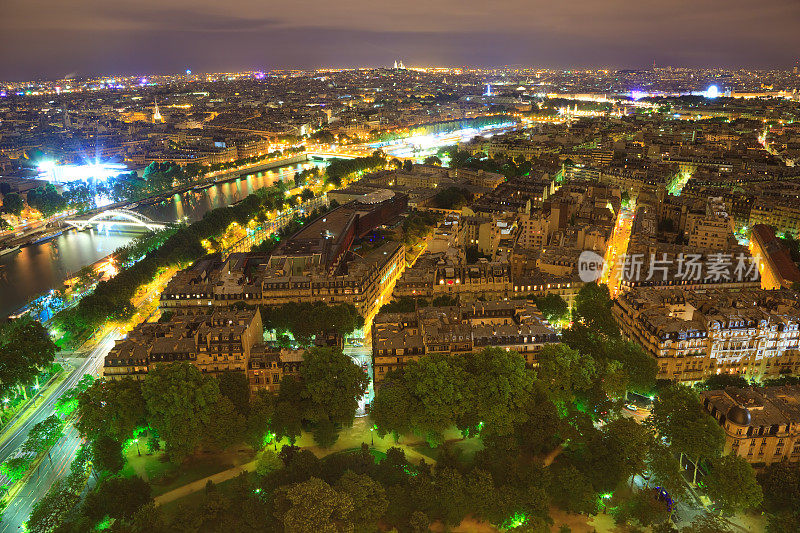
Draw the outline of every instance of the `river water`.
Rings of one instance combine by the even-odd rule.
[[[59,288],[68,276],[108,255],[120,247],[128,243],[140,233],[89,229],[84,231],[71,230],[49,241],[24,247],[17,252],[0,256],[0,317],[8,316],[41,294],[55,288]],[[199,191],[193,191],[174,196],[154,205],[143,206],[135,210],[158,222],[176,222],[185,218],[190,222],[199,220],[209,210],[239,201],[258,189],[271,186],[277,181],[291,180],[296,172],[324,163],[318,162],[308,162],[263,171]]]

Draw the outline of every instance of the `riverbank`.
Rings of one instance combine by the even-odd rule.
[[[117,250],[131,241],[137,234],[107,229],[102,231],[91,229],[83,231],[68,230],[46,242],[26,246],[15,252],[0,256],[0,315],[7,316],[14,313],[36,299],[62,287],[64,280],[74,276],[85,266],[107,262],[107,258]],[[182,195],[167,194],[136,202],[136,210],[154,220],[165,221],[186,220],[190,223],[201,219],[207,212],[219,207],[235,204],[260,189],[270,187],[276,183],[292,181],[295,173],[312,164],[319,166],[324,163],[305,161],[276,167],[252,175],[250,171],[264,167],[264,163],[247,167],[247,172],[238,169],[239,176],[231,173],[215,176],[215,182],[195,185]],[[294,157],[307,158],[306,153]],[[272,160],[270,166],[280,163]],[[279,162],[285,163],[286,157]]]

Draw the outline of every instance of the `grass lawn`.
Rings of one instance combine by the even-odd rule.
[[[198,508],[205,498],[205,491],[202,490],[185,496],[163,504],[159,507],[164,513],[168,520],[172,519],[178,511],[181,506],[185,506],[194,509]],[[223,495],[229,496],[234,486],[236,478],[217,484],[216,487]]]
[[[123,477],[137,475],[148,481],[151,485],[153,496],[158,496],[184,485],[228,469],[234,466],[229,456],[212,455],[191,457],[179,465],[166,461],[163,450],[147,456],[144,452],[140,458],[135,446],[130,446],[126,451],[126,464],[122,472]]]

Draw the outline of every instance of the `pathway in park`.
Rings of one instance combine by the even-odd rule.
[[[296,444],[303,449],[308,449],[319,458],[342,451],[361,447],[362,443],[370,444],[374,440],[374,449],[385,452],[392,447],[402,448],[410,462],[417,463],[423,459],[429,463],[436,463],[433,459],[418,452],[411,446],[423,443],[421,439],[406,437],[402,438],[400,444],[395,444],[393,439],[388,436],[382,440],[377,434],[372,435],[368,425],[369,421],[366,417],[356,418],[352,428],[347,428],[342,431],[336,443],[331,448],[322,448],[314,444],[313,439],[310,434],[304,432]],[[257,462],[254,460],[184,485],[154,498],[156,505],[161,505],[189,495],[204,489],[208,481],[218,484],[232,479],[244,472],[254,472]],[[283,441],[277,445],[278,449],[289,442]]]

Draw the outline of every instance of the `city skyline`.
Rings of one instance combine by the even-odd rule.
[[[127,1],[111,6],[88,0],[80,0],[67,6],[47,0],[35,6],[16,0],[6,5],[0,27],[0,47],[16,51],[0,62],[0,78],[10,80],[138,73],[173,73],[191,69],[199,73],[250,69],[389,66],[400,57],[409,66],[528,66],[548,68],[644,68],[654,64],[679,66],[793,68],[800,39],[792,28],[800,18],[800,6],[790,0],[769,0],[756,4],[742,0],[727,3],[723,12],[711,1],[662,4],[616,0],[599,6],[577,1],[567,6],[548,6],[539,1],[523,3],[507,0],[494,6],[494,24],[487,25],[482,7],[474,3],[439,2],[434,4],[389,5],[377,10],[357,0],[335,5],[309,0],[287,6],[272,6],[268,9],[248,0],[233,0],[224,12],[210,2],[171,2],[169,8],[152,1],[134,3]]]

